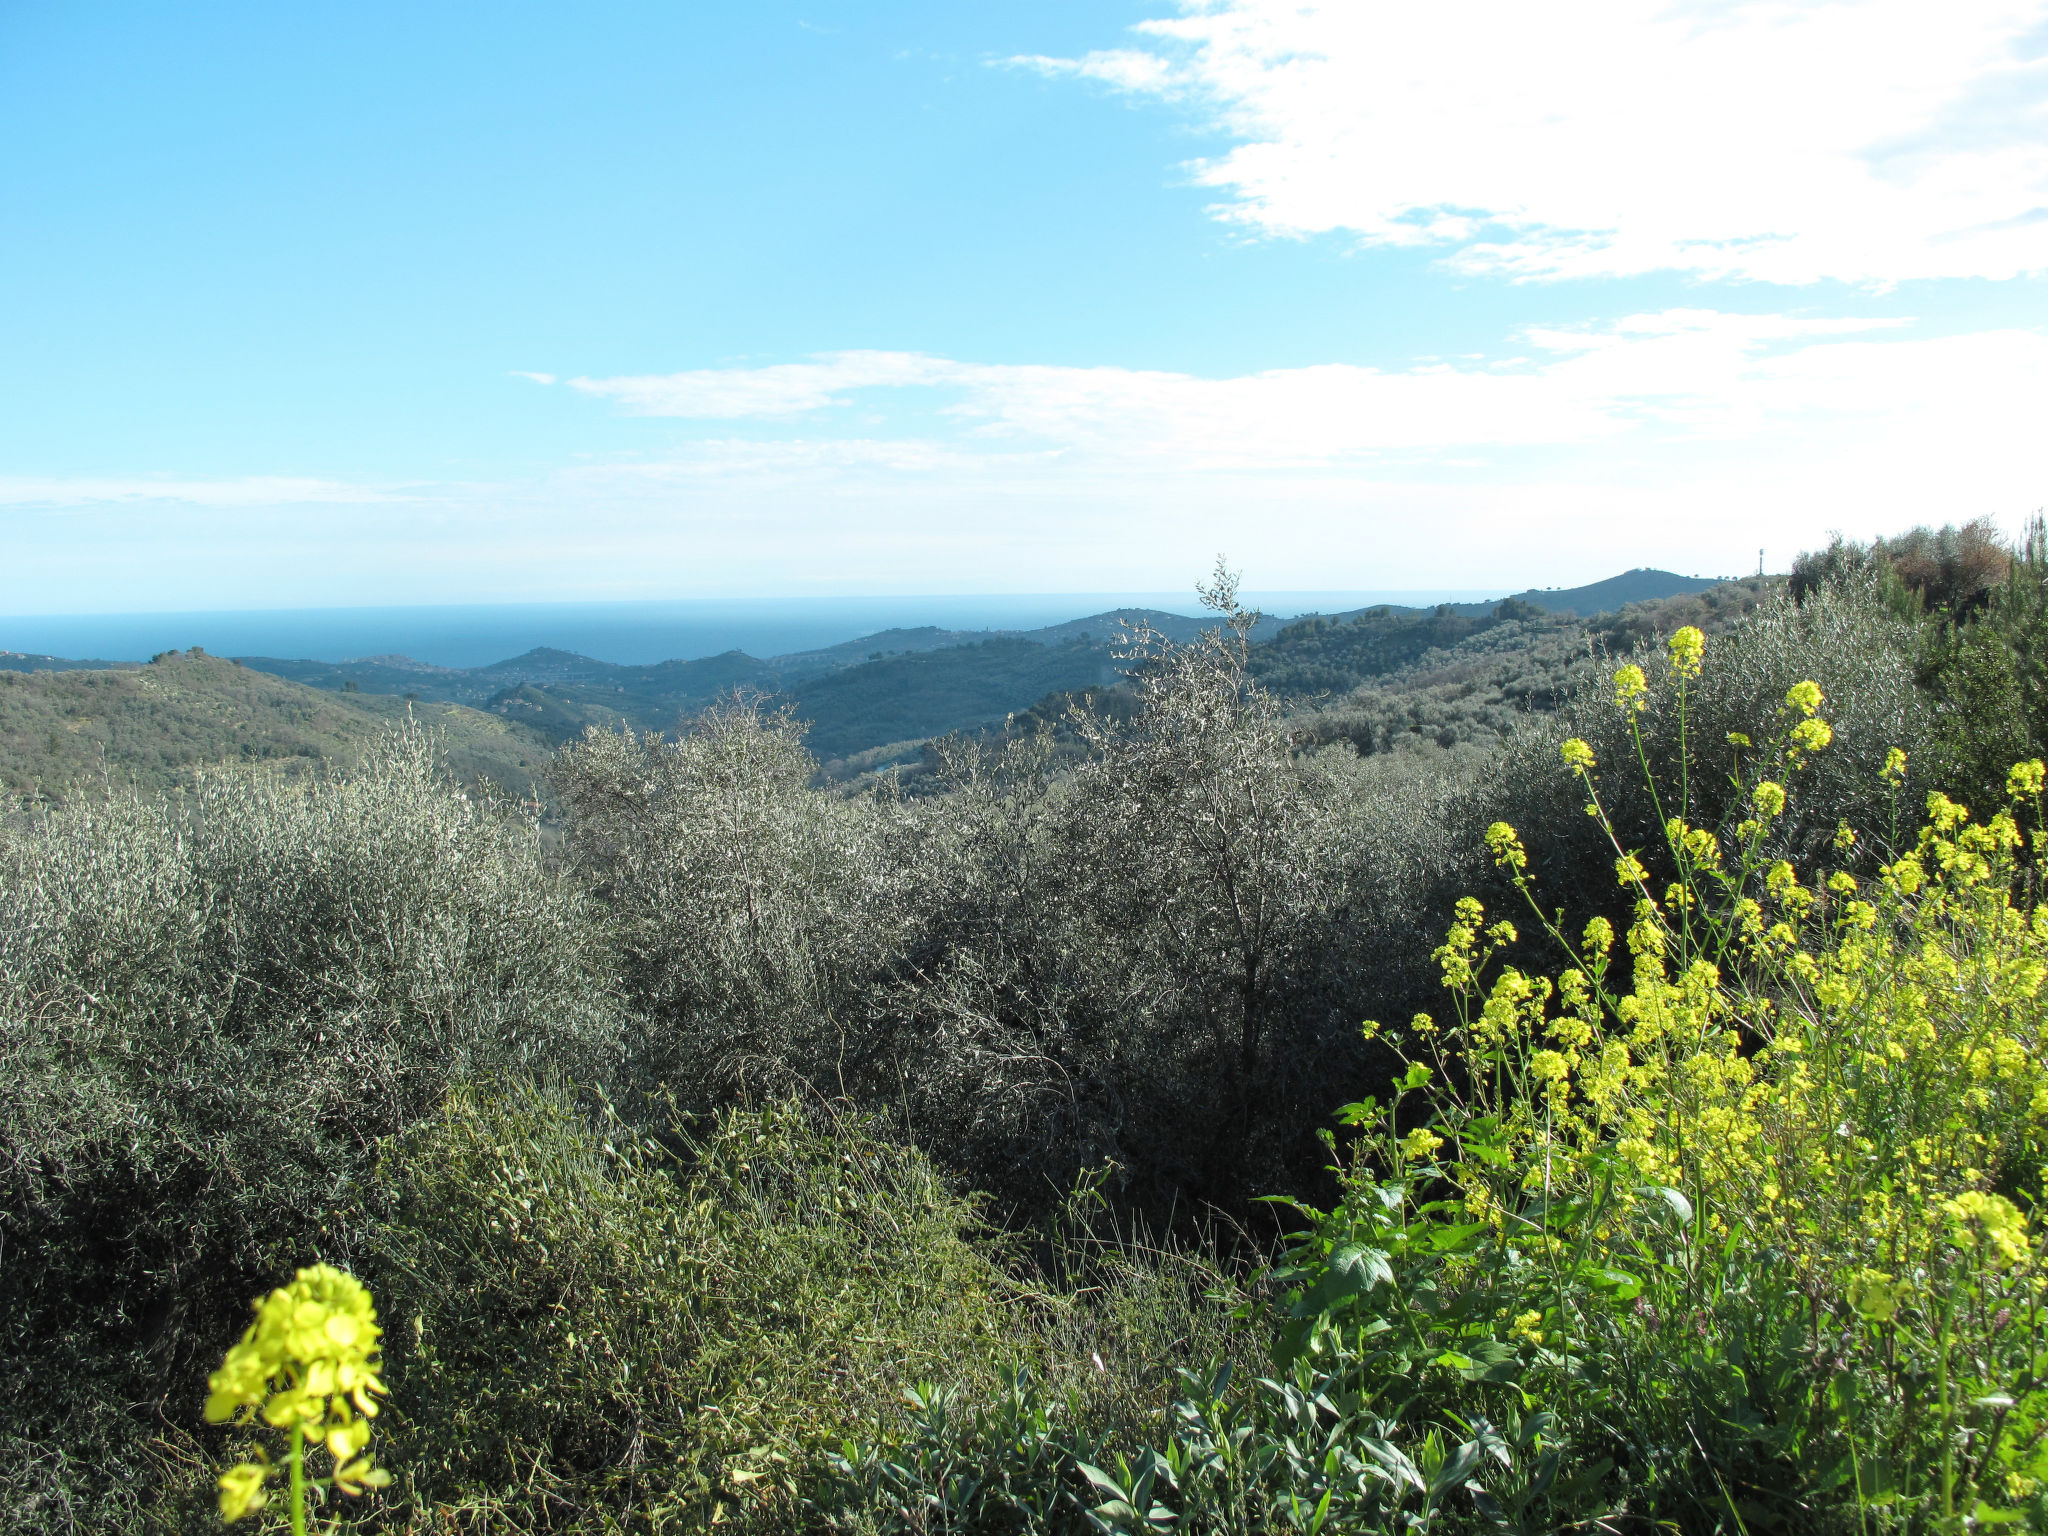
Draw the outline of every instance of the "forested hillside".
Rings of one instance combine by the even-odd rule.
[[[192,783],[194,773],[211,766],[301,773],[326,764],[351,767],[410,715],[433,729],[444,743],[449,770],[466,783],[489,779],[511,794],[530,795],[551,746],[523,723],[468,708],[366,693],[327,693],[197,652],[165,654],[146,666],[26,671],[0,666],[0,793],[57,801],[124,787],[155,791]]]
[[[394,698],[425,706],[462,705],[515,723],[508,756],[466,714],[426,710],[455,729],[461,770],[526,790],[537,740],[553,749],[592,729],[669,733],[721,698],[744,692],[787,703],[809,728],[811,748],[834,778],[853,779],[889,766],[919,765],[928,743],[953,734],[1000,731],[1012,716],[1058,719],[1071,696],[1121,688],[1136,661],[1129,648],[1137,631],[1177,644],[1197,638],[1207,621],[1150,610],[1118,610],[1027,634],[978,636],[932,628],[887,631],[825,650],[760,660],[736,651],[703,659],[624,667],[549,648],[474,669],[441,668],[393,655],[341,663],[241,657],[247,668],[342,696],[347,708],[330,721],[392,717]],[[1497,737],[1517,712],[1551,707],[1561,695],[1567,661],[1699,610],[1705,621],[1760,589],[1757,582],[1718,587],[1661,572],[1637,571],[1583,588],[1536,594],[1557,612],[1524,599],[1423,610],[1389,607],[1252,628],[1256,677],[1297,710],[1325,704],[1346,715],[1315,726],[1326,735],[1344,734],[1364,751],[1387,750],[1407,738],[1444,745]],[[312,735],[266,737],[244,706],[261,692],[245,680],[235,703],[193,708],[170,733],[179,765],[261,758],[353,757],[357,747],[336,740],[330,752]],[[165,782],[154,735],[106,727],[80,740],[85,759],[153,785]],[[0,736],[0,783],[53,787],[74,782],[79,764],[39,758],[29,735]],[[1579,619],[1594,603],[1636,592],[1692,592],[1709,594],[1634,604],[1632,620]],[[257,715],[285,723],[309,705],[286,693],[257,707]],[[47,657],[16,657],[8,664],[23,671],[87,666]],[[1398,675],[1393,701],[1347,695]],[[1484,652],[1486,683],[1471,688],[1467,657]]]
[[[272,1287],[367,1286],[346,1308],[283,1294],[317,1358],[376,1372],[305,1453],[336,1529],[399,1532],[1068,1532],[1927,1531],[2048,1524],[2048,1236],[2041,1219],[2048,917],[2041,916],[2048,543],[1971,526],[1816,552],[1786,581],[1728,584],[1583,622],[1524,607],[1305,622],[1261,645],[1220,572],[1210,629],[1144,643],[1122,682],[1066,677],[1032,718],[933,740],[917,777],[833,782],[790,699],[726,698],[670,736],[598,729],[545,761],[560,839],[505,802],[465,793],[429,729],[402,725],[365,745],[362,702],[190,654],[112,672],[0,673],[0,692],[88,735],[165,728],[163,794],[77,784],[0,822],[0,1532],[207,1530],[224,1498],[280,1497],[291,1437],[229,1408],[295,1402],[221,1362]],[[251,732],[253,763],[317,739],[358,753],[345,773],[189,775],[175,731]],[[900,680],[958,650],[1002,676],[1094,661],[1083,639],[979,642],[862,662]],[[507,717],[442,705],[436,731],[468,725],[513,752]]]

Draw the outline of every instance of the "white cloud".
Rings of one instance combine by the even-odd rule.
[[[1497,0],[1448,7],[1386,0],[1179,0],[1180,14],[1139,26],[1145,47],[1012,63],[1104,81],[1121,90],[1204,100],[1236,147],[1196,167],[1197,180],[1228,193],[1225,216],[1276,234],[1351,231],[1371,244],[1448,247],[1459,267],[1526,278],[1617,276],[1663,270],[1795,284],[1829,278],[1879,285],[1920,278],[2004,278],[2048,270],[2048,0],[1633,0],[1589,0],[1564,8]]]
[[[795,418],[850,404],[864,391],[885,389],[917,433],[946,435],[953,457],[982,443],[1005,452],[1063,456],[1108,469],[1309,469],[1375,460],[1650,439],[1746,436],[1832,418],[1906,420],[1964,399],[1977,411],[2048,390],[2048,337],[2028,330],[1982,333],[1964,343],[1893,336],[1899,322],[1673,310],[1592,327],[1533,329],[1500,358],[1431,363],[1396,372],[1334,363],[1212,380],[1164,371],[973,363],[919,354],[858,352],[832,354],[804,363],[574,382],[639,414],[705,419]],[[829,436],[849,462],[910,452],[892,440]],[[725,452],[787,456],[792,445],[730,443]],[[1966,350],[1974,372],[1958,377],[1952,360]],[[929,468],[931,449],[920,445],[915,457]],[[800,451],[814,459],[822,451],[813,440]]]
[[[1208,379],[1169,371],[981,363],[908,353],[841,353],[790,364],[583,383],[627,412],[664,413],[633,452],[590,458],[523,480],[365,489],[317,479],[8,479],[0,484],[0,611],[161,606],[166,590],[195,606],[373,601],[993,590],[1180,590],[1223,548],[1265,589],[1572,584],[1640,563],[1705,573],[1753,568],[1759,544],[1776,568],[1836,528],[1861,536],[1982,513],[2015,524],[2048,496],[2037,404],[2048,395],[2048,332],[2018,328],[1935,335],[1887,321],[1679,309],[1522,333],[1497,355],[1378,370],[1336,364]],[[78,587],[79,548],[93,548],[91,588]],[[301,511],[317,501],[351,502],[343,517]]]
[[[542,385],[552,385],[557,382],[557,376],[551,373],[520,370],[512,370],[509,376],[524,379]]]
[[[1001,61],[1008,65],[1051,76],[1076,75],[1105,83],[1124,90],[1169,94],[1177,90],[1181,77],[1169,60],[1156,53],[1139,50],[1106,50],[1093,52],[1079,59],[1064,59],[1040,55],[1019,56]]]
[[[256,507],[295,504],[358,504],[393,500],[398,492],[312,477],[250,476],[209,479],[149,476],[129,477],[83,476],[0,476],[0,504],[74,506],[102,503],[166,502],[215,507]]]
[[[634,414],[719,419],[796,415],[840,402],[849,390],[885,386],[909,386],[945,383],[957,365],[918,354],[876,351],[824,354],[815,362],[748,369],[707,369],[667,375],[571,379],[572,388],[621,402]]]

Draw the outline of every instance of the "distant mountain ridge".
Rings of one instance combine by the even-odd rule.
[[[1145,627],[1183,644],[1215,624],[1214,618],[1128,607],[1028,631],[960,631],[931,626],[889,629],[824,648],[759,659],[741,651],[640,665],[616,664],[548,646],[475,668],[445,667],[390,653],[337,662],[251,656],[236,658],[247,668],[327,693],[355,694],[482,710],[552,744],[574,739],[588,726],[666,732],[725,695],[749,691],[782,699],[808,724],[812,748],[826,763],[910,756],[929,738],[998,724],[1047,700],[1122,684],[1127,664],[1119,654],[1128,629]],[[1340,691],[1495,623],[1533,612],[1587,619],[1628,606],[1687,596],[1717,586],[1714,581],[1641,567],[1576,589],[1531,589],[1504,600],[1410,608],[1391,605],[1259,624],[1257,672],[1288,697]],[[114,665],[0,653],[0,670],[35,671],[104,668]]]

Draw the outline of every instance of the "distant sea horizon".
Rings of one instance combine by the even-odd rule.
[[[1034,630],[1125,607],[1197,615],[1202,607],[1193,593],[1115,593],[756,598],[230,610],[108,614],[0,616],[0,650],[84,660],[138,662],[165,651],[200,647],[212,654],[337,662],[392,654],[443,667],[475,668],[547,646],[626,666],[695,659],[737,649],[762,658],[828,647],[891,629],[929,627],[967,632]],[[1338,612],[1384,603],[1407,606],[1490,600],[1507,594],[1493,588],[1245,593],[1242,601],[1278,618]]]

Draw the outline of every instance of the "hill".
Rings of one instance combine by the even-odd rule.
[[[1697,594],[1723,583],[1720,579],[1688,577],[1650,568],[1639,568],[1580,587],[1568,589],[1532,589],[1512,595],[1512,599],[1554,613],[1590,618],[1619,610],[1633,603],[1644,603]],[[1483,612],[1493,605],[1481,603],[1453,605],[1456,611],[1469,615]]]
[[[667,733],[720,697],[738,691],[782,696],[809,726],[812,749],[839,774],[914,757],[920,742],[939,735],[993,727],[1068,694],[1115,686],[1125,672],[1117,653],[1127,627],[1145,625],[1180,643],[1194,638],[1210,622],[1202,617],[1122,608],[1029,632],[977,633],[927,627],[891,629],[826,648],[763,659],[736,650],[710,657],[626,666],[546,647],[477,668],[446,668],[391,654],[338,662],[244,656],[245,667],[378,711],[407,703],[495,715],[549,748],[576,738],[589,726]],[[1487,645],[1506,654],[1571,644],[1593,617],[1636,605],[1693,598],[1716,584],[1663,571],[1638,569],[1578,588],[1528,591],[1502,602],[1415,608],[1388,606],[1259,625],[1254,670],[1262,682],[1301,708],[1345,697],[1360,687],[1511,626]],[[39,670],[90,665],[24,657]],[[493,771],[525,772],[513,756]]]
[[[1117,671],[1113,650],[1127,626],[1147,625],[1174,640],[1191,640],[1210,621],[1197,617],[1143,609],[1119,609],[1037,631],[988,633],[922,627],[882,631],[828,648],[758,659],[737,650],[706,658],[624,666],[548,647],[471,670],[443,668],[401,656],[379,656],[335,663],[253,656],[240,658],[247,666],[317,688],[462,704],[520,720],[557,744],[576,737],[589,725],[666,733],[719,697],[738,690],[787,695],[813,729],[814,747],[827,758],[998,721],[1056,689],[1087,687]],[[1077,644],[1091,653],[1085,661],[1073,652]]]
[[[1412,632],[1368,619],[1355,642],[1337,626],[1283,637],[1260,662],[1274,688],[1293,700],[1299,729],[1312,741],[1346,740],[1362,755],[1421,750],[1493,749],[1527,714],[1556,710],[1581,686],[1613,665],[1611,658],[1690,623],[1711,635],[1725,634],[1784,584],[1782,578],[1752,577],[1654,601],[1635,602],[1585,621],[1571,611],[1543,612],[1518,598],[1503,601],[1488,618],[1449,617],[1412,623]]]
[[[1018,638],[993,638],[966,645],[880,658],[796,684],[790,691],[799,716],[810,724],[809,742],[815,754],[827,761],[884,744],[935,737],[995,723],[1051,693],[1074,692],[1113,684],[1122,678],[1122,667],[1107,645],[1078,636],[1053,646]]]
[[[106,783],[156,790],[177,787],[206,768],[307,772],[324,762],[349,765],[409,713],[440,734],[451,769],[466,783],[487,778],[513,793],[529,795],[550,748],[547,737],[516,720],[459,705],[370,693],[328,692],[195,651],[167,653],[140,667],[15,668],[11,655],[0,663],[0,794],[61,800]]]
[[[96,659],[70,659],[47,655],[0,650],[0,670],[31,672],[51,670],[108,669],[132,664]]]
[[[1748,578],[1658,600],[1632,602],[1617,611],[1582,619],[1570,611],[1544,611],[1518,597],[1486,605],[1441,605],[1434,609],[1375,607],[1347,616],[1312,616],[1287,624],[1250,654],[1251,674],[1280,698],[1298,739],[1312,746],[1345,742],[1361,756],[1423,753],[1439,768],[1477,767],[1529,714],[1555,711],[1612,657],[1692,623],[1712,635],[1726,633],[1783,585],[1783,578]],[[1078,693],[1048,696],[1015,715],[1015,731],[1052,730],[1057,737]],[[837,779],[911,760],[906,742],[872,760],[827,765]],[[1129,689],[1097,690],[1087,696],[1096,710],[1126,714],[1136,703]]]

